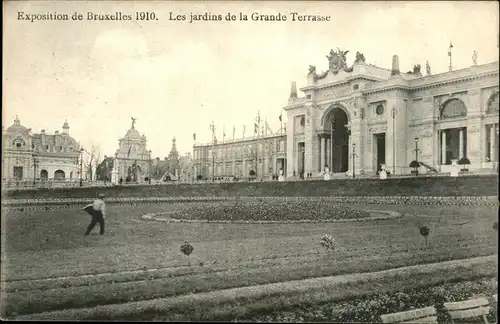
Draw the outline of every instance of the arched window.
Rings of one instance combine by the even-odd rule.
[[[40,172],[40,178],[43,179],[48,179],[48,174],[47,170],[43,169]]]
[[[449,119],[454,118],[463,117],[467,116],[467,109],[462,101],[458,99],[451,99],[444,104],[441,110],[440,118],[443,119]]]
[[[498,114],[499,112],[499,94],[498,92],[494,94],[493,94],[488,101],[487,106],[486,114]]]
[[[54,179],[57,180],[64,180],[65,178],[65,172],[62,170],[58,170],[54,172]]]

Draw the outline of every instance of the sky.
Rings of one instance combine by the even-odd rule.
[[[227,138],[241,137],[245,124],[249,136],[258,111],[276,133],[280,128],[279,116],[287,104],[292,80],[296,81],[298,88],[305,86],[308,65],[315,65],[320,72],[329,68],[326,56],[331,48],[349,50],[348,63],[352,65],[357,51],[363,53],[367,63],[390,69],[393,55],[398,54],[401,72],[411,70],[414,65],[429,62],[434,74],[448,71],[448,46],[453,43],[453,68],[458,69],[472,66],[472,51],[477,50],[479,64],[498,61],[498,3],[494,1],[348,2],[239,2],[95,1],[53,2],[3,1],[3,94],[2,125],[7,129],[17,115],[23,125],[37,132],[44,128],[49,134],[61,129],[65,120],[69,122],[71,135],[85,147],[99,145],[104,155],[112,156],[118,147],[118,139],[124,136],[131,125],[131,117],[137,118],[136,129],[146,135],[153,157],[165,158],[170,151],[173,137],[177,140],[177,149],[182,154],[192,151],[194,132],[198,142],[209,142],[211,138],[210,124],[214,122],[219,141],[224,128]],[[203,21],[189,22],[191,13],[202,14],[207,13],[224,15],[231,13],[286,14],[289,18],[286,22],[241,21]],[[88,12],[113,14],[117,12],[134,15],[138,12],[154,12],[157,21],[86,21]],[[83,21],[40,21],[18,20],[19,12],[38,14],[45,13],[82,13]],[[290,12],[308,15],[330,16],[330,21],[316,22],[290,21]],[[169,20],[173,16],[186,15],[187,21]]]

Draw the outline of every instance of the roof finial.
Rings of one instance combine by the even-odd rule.
[[[297,93],[296,82],[294,81],[292,81],[291,88],[290,98],[297,98]]]
[[[16,115],[16,117],[14,121],[14,125],[20,125],[20,121],[18,117],[18,115]]]
[[[392,63],[391,76],[399,75],[400,74],[399,65],[399,60],[397,55],[393,55]]]

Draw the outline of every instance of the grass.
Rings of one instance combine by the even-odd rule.
[[[85,213],[77,210],[9,212],[2,216],[2,236],[4,240],[2,256],[2,271],[9,281],[3,284],[5,312],[22,314],[59,309],[116,303],[133,300],[183,295],[194,292],[207,292],[221,289],[356,272],[374,271],[401,266],[493,254],[497,251],[496,234],[492,227],[497,211],[495,207],[405,206],[364,205],[359,207],[371,210],[391,210],[406,213],[402,218],[361,223],[309,224],[176,224],[141,221],[140,216],[147,213],[184,209],[190,204],[170,205],[112,206],[107,222],[107,232],[104,236],[94,235],[85,239],[83,233],[89,220]],[[339,244],[340,252],[334,257],[324,252],[318,244],[322,234],[331,234]],[[191,260],[193,267],[187,267],[187,259],[178,249],[186,239],[195,247]],[[417,227],[425,223],[431,230],[429,245],[426,249]],[[29,281],[40,278],[56,278],[53,280]],[[58,278],[62,276],[76,276],[73,278]],[[99,273],[108,273],[100,276],[92,276]]]
[[[435,307],[438,313],[438,323],[452,323],[449,316],[443,308],[443,302],[459,301],[481,297],[485,297],[489,300],[491,307],[488,319],[489,323],[495,323],[497,319],[497,304],[493,299],[493,294],[497,294],[498,288],[497,278],[488,277],[461,281],[449,280],[437,285],[416,285],[416,287],[405,287],[402,291],[392,292],[382,292],[378,291],[374,293],[343,300],[335,303],[329,302],[312,304],[308,303],[294,307],[275,309],[268,313],[259,312],[252,316],[243,317],[241,320],[245,322],[372,322],[380,322],[380,315],[431,306]],[[162,320],[161,315],[154,320]]]
[[[75,309],[63,311],[45,313],[33,316],[23,316],[18,319],[39,319],[43,320],[56,319],[91,320],[107,319],[112,320],[189,320],[193,321],[214,320],[225,320],[260,314],[274,310],[288,309],[298,305],[305,306],[313,306],[318,303],[332,302],[354,298],[384,291],[396,291],[402,287],[420,287],[493,275],[496,271],[496,261],[494,257],[486,257],[462,261],[454,261],[442,263],[401,268],[372,273],[355,274],[333,277],[302,280],[256,287],[240,288],[197,294],[189,294],[167,299],[159,299],[121,304],[99,306],[95,308]]]

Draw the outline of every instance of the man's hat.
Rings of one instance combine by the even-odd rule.
[[[105,198],[105,194],[102,194],[102,193],[97,196],[100,198]]]

